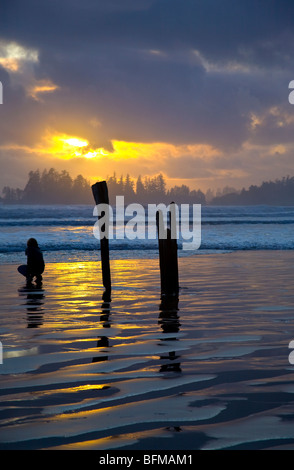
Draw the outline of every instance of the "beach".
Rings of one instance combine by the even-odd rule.
[[[294,366],[289,363],[289,344],[294,338],[293,250],[241,251],[217,254],[199,254],[179,259],[180,294],[178,304],[163,306],[160,297],[160,276],[158,259],[111,259],[112,301],[108,303],[102,301],[103,288],[100,261],[47,263],[42,289],[28,292],[13,263],[0,266],[1,285],[0,312],[0,339],[3,349],[3,362],[0,366],[0,449],[97,450],[136,450],[294,449],[293,413],[294,409]]]

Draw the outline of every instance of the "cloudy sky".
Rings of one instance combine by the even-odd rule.
[[[29,170],[49,168],[66,169],[74,176],[80,173],[92,181],[102,179],[116,171],[117,175],[129,173],[131,177],[156,175],[160,172],[166,176],[169,185],[186,184],[192,188],[221,188],[227,185],[239,188],[294,174],[294,106],[289,103],[289,82],[294,79],[294,2],[289,0],[2,0],[0,10],[0,80],[3,85],[3,103],[0,107],[0,192],[4,185],[24,187]]]

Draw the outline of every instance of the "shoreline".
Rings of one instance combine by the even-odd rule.
[[[269,248],[267,249],[250,249],[220,249],[216,250],[210,249],[200,249],[191,254],[188,250],[178,250],[178,259],[197,259],[198,257],[209,256],[218,256],[248,253],[256,254],[260,253],[272,255],[276,253],[294,253],[294,248],[276,249]],[[55,260],[50,259],[50,254],[49,255],[49,261],[45,259],[46,265],[62,263],[90,263],[101,262],[100,255],[100,250],[98,247],[97,250],[86,250],[82,251],[74,250],[71,252],[64,254],[61,252],[48,252],[43,250],[44,259],[48,253],[57,253],[53,257],[62,256],[62,260],[54,259]],[[132,252],[128,250],[110,250],[110,262],[122,260],[126,261],[143,260],[147,260],[149,259],[153,261],[159,259],[158,247],[156,249],[148,251],[142,250],[136,250]],[[2,262],[0,261],[0,266],[9,266],[13,265],[17,266],[21,264],[25,263],[25,257],[23,250],[14,254],[15,258],[10,261]],[[76,252],[86,255],[84,260],[80,255],[75,260],[72,256]],[[91,252],[91,258],[87,258]],[[142,256],[136,256],[139,252]]]

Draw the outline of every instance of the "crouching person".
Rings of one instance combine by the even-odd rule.
[[[42,275],[44,271],[45,267],[44,258],[43,260],[43,255],[39,247],[36,239],[30,238],[27,242],[27,247],[25,253],[27,257],[27,265],[23,265],[18,267],[18,271],[25,276],[27,281],[27,285],[31,285],[35,277],[37,286],[42,286]]]

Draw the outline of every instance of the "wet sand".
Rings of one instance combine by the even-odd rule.
[[[178,307],[170,304],[166,310],[160,303],[160,286],[158,260],[113,261],[111,265],[113,282],[112,303],[103,303],[100,264],[91,262],[47,264],[42,291],[27,292],[15,266],[1,266],[0,335],[4,356],[0,371],[0,449],[80,449],[121,450],[142,449],[146,450],[251,449],[294,449],[294,367],[289,362],[289,344],[294,338],[294,252],[267,251],[203,255],[179,259],[180,284],[181,288]]]

